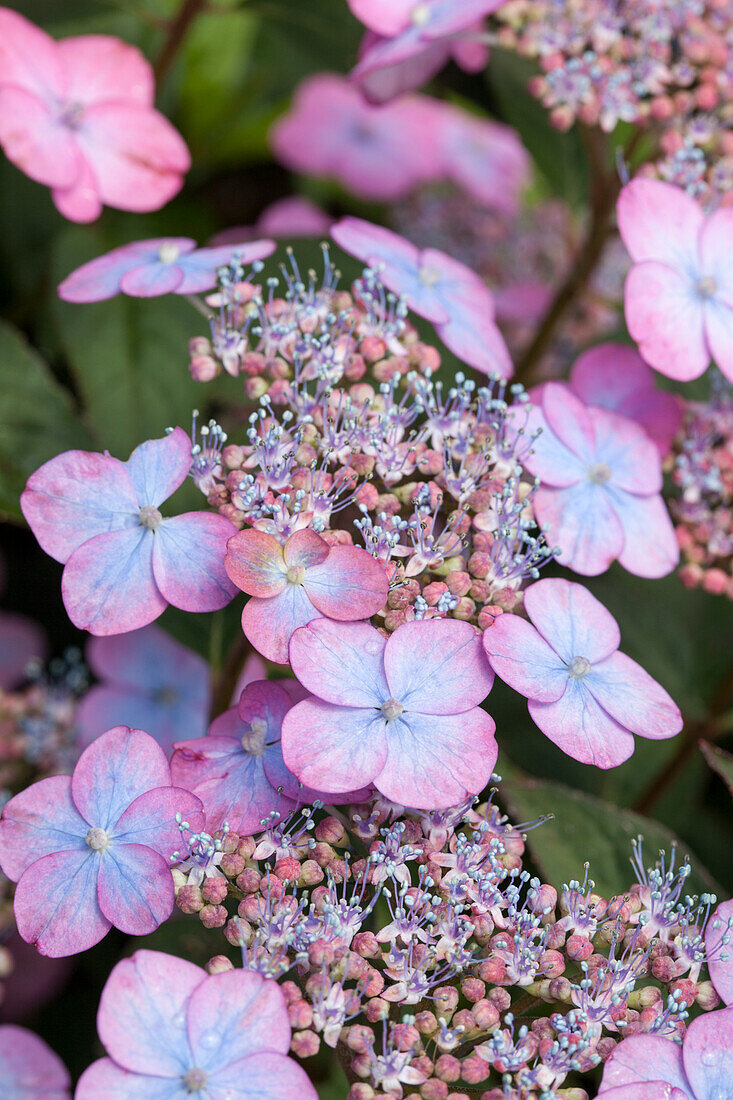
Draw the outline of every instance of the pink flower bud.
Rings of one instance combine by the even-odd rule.
[[[500,1019],[500,1013],[496,1006],[488,999],[483,999],[475,1003],[471,1011],[473,1018],[479,1030],[488,1032],[492,1031],[498,1026]]]
[[[242,872],[245,868],[245,859],[236,852],[232,852],[222,856],[220,867],[223,874],[230,878],[236,879]]]
[[[200,888],[194,885],[187,885],[180,888],[176,896],[176,903],[178,907],[183,913],[192,914],[200,912],[205,903]]]
[[[452,1083],[460,1080],[461,1070],[461,1063],[459,1059],[450,1054],[442,1054],[437,1060],[435,1064],[435,1075],[442,1080],[448,1083]]]
[[[204,881],[201,888],[201,893],[203,898],[207,903],[217,905],[224,901],[228,892],[228,883],[226,879],[217,877],[212,877]]]
[[[207,963],[205,968],[207,973],[210,975],[222,973],[234,969],[233,963],[226,956],[218,955],[211,958]]]
[[[364,958],[373,958],[379,956],[381,949],[374,933],[367,931],[357,933],[352,942],[352,948],[358,955]]]
[[[203,907],[199,914],[199,918],[204,926],[209,929],[224,927],[228,919],[228,913],[224,906],[217,904],[208,904]]]
[[[468,1084],[477,1084],[484,1080],[488,1077],[491,1070],[491,1065],[478,1055],[474,1053],[463,1060],[462,1067],[462,1078]]]
[[[313,1031],[306,1030],[296,1032],[292,1035],[291,1044],[291,1050],[298,1058],[306,1058],[315,1056],[318,1052],[320,1048],[320,1037]]]

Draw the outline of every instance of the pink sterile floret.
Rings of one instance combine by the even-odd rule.
[[[183,815],[194,830],[203,827],[202,803],[188,791],[172,787],[169,767],[163,751],[147,733],[119,725],[103,734],[82,753],[72,776],[55,776],[39,781],[8,801],[0,819],[0,866],[9,879],[18,883],[13,903],[18,929],[24,940],[36,944],[40,953],[56,957],[80,953],[100,941],[113,925],[131,936],[150,933],[169,917],[175,904],[170,860],[181,841],[175,814]]]
[[[8,689],[14,687],[26,678],[26,671],[29,664],[33,659],[41,659],[45,657],[48,646],[45,632],[39,624],[24,615],[0,611],[0,689]]]
[[[494,302],[490,291],[478,274],[443,252],[433,249],[421,250],[394,232],[351,216],[342,219],[332,228],[332,237],[340,247],[376,270],[383,285],[405,299],[410,309],[433,323],[441,339],[454,354],[476,369],[508,378],[514,372],[507,347],[494,321]]]
[[[138,297],[152,297],[173,293],[189,295],[211,290],[216,284],[218,269],[229,263],[235,255],[243,265],[271,256],[276,247],[275,241],[266,239],[211,248],[196,249],[196,242],[189,238],[159,238],[130,243],[115,249],[83,265],[70,274],[58,287],[59,296],[67,302],[88,303],[111,298],[120,293]]]
[[[70,1100],[71,1090],[70,1076],[59,1058],[42,1039],[27,1029],[10,1024],[2,1024],[0,1028],[0,1081],[4,1100]]]
[[[733,1078],[733,1009],[727,1008],[697,1017],[688,1026],[682,1045],[657,1035],[635,1035],[623,1040],[615,1047],[606,1063],[598,1096],[604,1100],[726,1100],[730,1097]]]
[[[399,627],[387,640],[367,623],[339,623],[320,618],[295,632],[290,645],[290,661],[297,678],[316,697],[299,703],[285,715],[282,732],[283,757],[288,768],[305,784],[323,791],[341,791],[347,786],[372,784],[390,800],[409,807],[429,809],[450,807],[483,789],[491,775],[497,756],[493,719],[478,706],[490,690],[494,678],[481,650],[480,637],[471,625],[457,620],[435,619],[410,622]]]
[[[388,201],[404,196],[418,184],[442,175],[442,167],[437,130],[430,100],[412,97],[382,108],[371,106],[345,78],[335,74],[323,73],[308,77],[298,86],[290,112],[277,121],[270,134],[270,143],[277,158],[295,171],[334,178],[360,198]]]
[[[663,458],[668,454],[673,440],[682,424],[683,404],[677,395],[657,389],[652,371],[634,348],[616,343],[604,343],[588,350],[581,355],[572,367],[569,380],[571,389],[585,405],[604,408],[622,415],[637,422],[654,442]]]
[[[188,961],[164,953],[141,950],[114,966],[102,994],[97,1021],[99,1035],[110,1057],[94,1062],[83,1074],[77,1087],[76,1100],[129,1100],[151,1096],[163,1100],[183,1100],[190,1095],[202,1098],[251,1097],[260,1100],[317,1100],[317,1095],[304,1070],[287,1056],[292,1037],[284,995],[276,982],[250,970],[232,970],[212,975]]]
[[[706,925],[705,938],[705,948],[706,960],[711,980],[718,994],[727,1006],[733,1006],[733,942],[733,900],[728,900],[719,904],[712,917]]]
[[[167,436],[140,444],[125,463],[108,455],[71,450],[47,462],[30,477],[20,500],[23,513],[44,551],[64,565],[62,593],[67,612],[75,625],[97,635],[119,634],[136,629],[154,621],[169,604],[190,612],[206,612],[220,609],[230,602],[236,590],[223,570],[226,541],[236,530],[232,523],[218,514],[194,512],[163,519],[158,507],[186,480],[191,464],[191,438],[178,427]]]
[[[85,35],[56,41],[16,12],[0,7],[0,143],[9,159],[31,178],[52,188],[53,201],[64,217],[83,223],[98,218],[103,204],[131,211],[144,212],[159,209],[179,191],[190,165],[190,154],[181,136],[154,107],[154,70],[137,49],[107,35]]]
[[[512,128],[485,118],[477,117],[452,105],[436,103],[436,120],[440,126],[441,150],[445,174],[478,202],[510,215],[516,213],[521,192],[528,184],[531,174],[531,160],[516,132]]]
[[[681,188],[657,180],[635,179],[622,190],[618,203],[618,228],[634,263],[625,284],[625,308],[628,327],[644,359],[663,374],[682,381],[694,380],[704,372],[712,358],[727,377],[733,381],[733,207],[722,207],[707,217],[696,201]]]
[[[529,699],[529,713],[542,732],[568,755],[584,763],[609,768],[617,766],[634,753],[634,734],[660,740],[678,734],[683,726],[680,711],[665,690],[632,659],[617,650],[621,639],[617,622],[607,610],[585,587],[562,579],[548,578],[533,583],[525,592],[524,603],[530,622],[512,613],[499,616],[483,635],[483,645],[494,671],[513,688]]]
[[[660,577],[674,570],[680,554],[674,530],[661,494],[662,472],[658,449],[638,424],[612,411],[585,405],[566,385],[549,382],[540,389],[539,402],[531,409],[525,431],[539,433],[524,461],[526,468],[542,482],[533,502],[536,517],[551,543],[559,547],[561,563],[584,575],[596,575],[606,570],[615,558],[632,573],[645,577]]]
[[[242,622],[244,634],[255,648],[267,659],[283,664],[288,662],[288,645],[294,630],[323,615],[341,622],[369,618],[384,606],[388,592],[388,581],[383,568],[365,549],[349,546],[332,547],[315,532],[309,529],[298,530],[282,545],[271,535],[254,528],[236,533],[228,542],[225,566],[230,579],[243,591],[251,596],[244,608]]]

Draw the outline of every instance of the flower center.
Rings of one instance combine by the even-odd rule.
[[[410,17],[413,24],[418,27],[426,25],[430,19],[430,9],[428,4],[422,3],[416,6],[412,11]]]
[[[77,130],[81,124],[84,112],[84,108],[82,104],[74,102],[66,104],[63,108],[59,117],[61,124],[72,130]]]
[[[717,284],[715,278],[711,276],[704,276],[697,281],[696,288],[697,292],[700,298],[705,299],[711,298],[717,291]]]
[[[304,566],[290,566],[287,571],[286,578],[288,583],[295,585],[302,585],[306,571]]]
[[[180,250],[177,244],[171,243],[166,243],[159,248],[158,255],[159,262],[167,264],[174,263],[178,258],[180,254]]]
[[[437,268],[429,265],[424,265],[419,269],[418,274],[419,281],[426,287],[430,287],[434,286],[439,282],[441,277],[440,272]]]
[[[603,484],[609,481],[612,475],[612,471],[610,467],[607,463],[602,462],[589,466],[587,473],[588,479],[595,484]]]
[[[162,516],[159,510],[155,507],[151,505],[146,505],[141,508],[139,514],[139,521],[141,525],[150,530],[155,531],[159,526],[162,521]]]
[[[208,1079],[208,1075],[202,1070],[198,1068],[193,1068],[186,1073],[183,1078],[183,1082],[186,1089],[189,1093],[193,1093],[204,1088]]]
[[[90,828],[87,833],[85,839],[87,845],[94,851],[102,852],[109,846],[109,838],[105,830],[100,828]]]
[[[404,712],[404,706],[395,697],[390,697],[381,705],[381,711],[386,721],[388,722],[400,717]]]
[[[571,661],[568,669],[570,677],[574,679],[583,679],[591,670],[591,663],[586,657],[580,656],[576,656]]]
[[[251,721],[248,728],[241,738],[242,747],[250,754],[258,757],[263,755],[265,746],[265,740],[267,729],[267,724],[264,719],[255,717]]]

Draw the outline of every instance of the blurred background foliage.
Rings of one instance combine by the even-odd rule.
[[[140,238],[186,234],[202,242],[229,225],[250,225],[272,200],[293,193],[308,194],[336,214],[347,211],[379,217],[379,209],[357,203],[333,184],[292,179],[268,154],[267,132],[301,78],[318,70],[348,71],[355,59],[361,30],[342,0],[213,0],[170,54],[170,33],[188,0],[27,0],[9,4],[57,36],[93,32],[111,33],[139,46],[159,70],[157,105],[185,135],[195,162],[183,192],[162,212],[141,216],[106,210],[93,227],[69,226],[53,208],[48,192],[0,158],[0,489],[1,539],[10,579],[2,603],[44,622],[55,652],[85,641],[68,622],[60,600],[60,566],[44,556],[23,526],[17,500],[26,478],[41,462],[70,447],[107,450],[123,459],[136,444],[178,422],[185,427],[196,404],[207,417],[230,401],[244,423],[240,383],[226,376],[204,389],[192,382],[187,371],[187,343],[206,323],[176,296],[146,302],[122,297],[89,307],[60,303],[54,286],[77,265],[116,245]],[[686,714],[686,731],[671,742],[638,741],[633,759],[609,774],[568,759],[536,730],[527,715],[526,701],[497,682],[489,701],[501,744],[498,767],[506,779],[499,798],[516,821],[556,815],[528,835],[535,866],[557,884],[579,875],[587,858],[600,892],[620,890],[629,883],[630,838],[644,833],[649,858],[678,838],[681,851],[692,855],[696,885],[730,894],[733,878],[729,839],[731,762],[719,751],[733,745],[732,603],[685,587],[675,577],[646,582],[616,567],[588,584],[621,624],[622,646],[671,692]],[[471,77],[450,65],[429,90],[516,126],[536,162],[538,196],[557,194],[581,209],[587,192],[587,170],[579,134],[552,131],[545,112],[526,92],[528,66],[517,58],[494,50],[487,73]],[[78,1073],[98,1049],[93,1022],[99,991],[116,956],[131,945],[110,937],[75,963],[75,977],[56,1001],[30,1020]],[[237,601],[217,617],[166,611],[160,624],[218,665],[239,631]],[[201,963],[213,952],[212,937],[195,921],[177,920],[150,937],[150,946],[181,950]],[[346,1091],[340,1069],[322,1058],[318,1071],[322,1100],[340,1100]],[[302,267],[319,264],[318,244],[305,241],[295,249]],[[337,255],[346,282],[358,270],[353,260]],[[717,741],[708,763],[699,748],[700,739]],[[196,506],[195,490],[183,486],[181,503]],[[265,274],[276,273],[283,249],[267,263]],[[446,354],[446,372],[456,365]]]

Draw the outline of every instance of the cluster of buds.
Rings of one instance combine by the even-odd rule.
[[[539,61],[543,73],[531,82],[531,90],[550,111],[553,124],[565,130],[578,120],[611,133],[619,122],[653,128],[658,135],[660,154],[654,169],[661,177],[686,188],[708,206],[729,200],[733,178],[733,12],[728,0],[625,0],[611,6],[602,0],[509,0],[495,13],[499,41],[505,47]]]
[[[680,570],[680,578],[689,587],[703,587],[707,592],[733,597],[733,388],[717,375],[709,403],[690,403],[686,422],[680,435],[672,478],[676,491],[670,503],[684,563]]]
[[[453,1100],[569,1097],[588,1100],[583,1081],[624,1036],[645,1033],[680,1039],[691,1007],[707,1011],[719,1004],[716,992],[700,975],[706,959],[704,939],[716,898],[685,895],[690,865],[675,858],[646,869],[638,841],[632,862],[637,881],[622,897],[602,898],[587,875],[557,890],[522,869],[526,830],[543,822],[513,828],[493,802],[493,793],[487,803],[468,802],[450,811],[414,812],[377,797],[342,814],[319,803],[283,820],[274,812],[254,836],[190,834],[182,822],[187,851],[174,868],[178,907],[209,928],[221,928],[229,946],[209,960],[209,972],[219,972],[240,964],[282,982],[292,1027],[292,1052],[300,1058],[312,1058],[324,1046],[336,1050],[350,1082],[349,1100]]]

